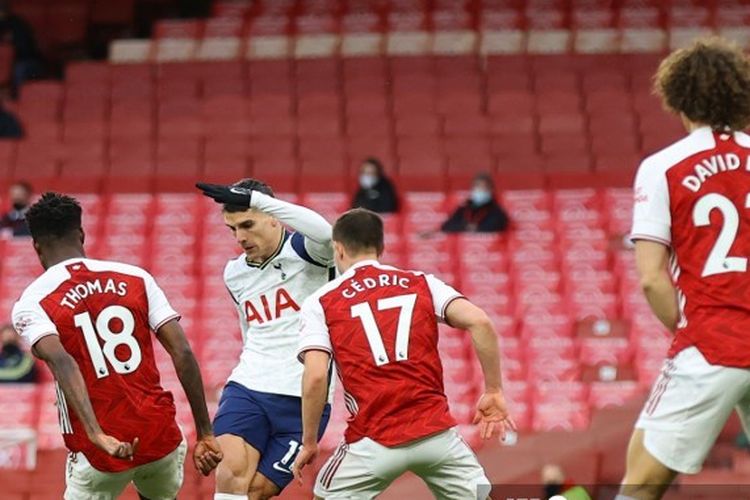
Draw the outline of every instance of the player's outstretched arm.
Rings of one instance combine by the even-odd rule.
[[[326,219],[316,212],[308,208],[281,200],[256,191],[236,187],[201,183],[195,185],[203,191],[204,195],[209,196],[217,202],[243,206],[256,209],[273,216],[283,223],[304,236],[309,240],[306,246],[309,254],[319,260],[328,261],[332,258],[331,236],[332,227]]]
[[[661,243],[645,240],[636,240],[635,248],[636,265],[642,289],[652,310],[659,320],[672,332],[676,329],[680,316],[680,312],[678,303],[677,292],[669,272],[669,264],[670,252],[668,247]]]
[[[35,343],[33,348],[34,354],[45,362],[50,368],[58,384],[63,392],[67,403],[75,412],[90,440],[98,447],[110,455],[118,458],[131,459],[136,451],[138,443],[138,437],[132,443],[122,442],[111,436],[105,434],[99,424],[90,401],[84,379],[74,358],[67,353],[56,335],[49,335],[42,338]]]
[[[217,466],[223,457],[221,450],[214,436],[206,404],[202,379],[199,367],[181,326],[178,321],[173,319],[161,326],[157,332],[157,337],[172,358],[178,377],[189,402],[194,419],[198,440],[193,453],[195,466],[203,475],[207,475]]]
[[[471,334],[474,347],[482,369],[485,381],[485,390],[479,401],[473,423],[479,423],[482,438],[487,439],[497,430],[503,440],[507,431],[516,429],[515,424],[509,414],[502,390],[500,359],[496,333],[489,317],[479,308],[464,298],[460,298],[450,302],[445,311],[445,319],[448,324],[456,328],[468,330]]]
[[[302,381],[302,413],[303,427],[302,448],[297,457],[293,466],[293,472],[296,478],[301,481],[301,471],[307,465],[313,462],[318,454],[318,432],[322,415],[327,399],[329,384],[329,370],[330,356],[327,352],[319,350],[307,350],[304,355],[304,369]]]

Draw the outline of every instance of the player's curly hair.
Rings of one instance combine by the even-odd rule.
[[[41,198],[28,209],[25,216],[31,235],[35,241],[44,241],[65,239],[81,229],[82,209],[77,200],[69,196],[52,192],[45,192]]]
[[[677,114],[682,113],[692,122],[711,126],[715,130],[743,130],[750,124],[750,61],[740,48],[724,39],[716,37],[700,38],[689,47],[675,51],[662,61],[656,74],[654,87],[656,94],[660,96],[666,108]]]
[[[252,190],[257,191],[272,197],[275,197],[274,193],[271,187],[262,181],[252,178],[245,178],[232,184],[232,187],[239,187]],[[244,211],[248,210],[248,206],[225,204],[223,206],[223,211],[230,213],[244,212]]]

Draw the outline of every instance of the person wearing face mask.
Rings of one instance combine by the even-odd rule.
[[[6,324],[0,327],[0,383],[9,383],[32,382],[36,381],[36,367],[33,357],[19,345],[19,338],[14,329],[11,325]]]
[[[441,228],[443,232],[500,232],[506,230],[509,224],[508,215],[495,199],[493,179],[487,174],[479,174],[474,178],[469,198],[464,204],[460,205],[444,223]]]
[[[359,183],[360,187],[354,197],[352,204],[352,208],[364,208],[379,213],[392,213],[398,211],[398,200],[395,189],[392,183],[385,175],[384,168],[381,162],[377,158],[371,157],[364,160],[360,168]]]
[[[25,214],[30,204],[33,191],[31,185],[26,182],[17,182],[12,185],[9,190],[9,196],[11,204],[11,209],[0,217],[0,229],[6,229],[11,231],[14,237],[29,236],[30,233],[25,220]]]

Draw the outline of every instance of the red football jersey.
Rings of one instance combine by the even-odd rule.
[[[302,306],[300,359],[306,350],[319,349],[332,353],[345,393],[345,404],[351,415],[344,438],[349,443],[368,437],[385,446],[396,446],[434,434],[457,424],[449,412],[447,399],[444,393],[442,366],[438,350],[438,323],[449,303],[462,296],[449,286],[432,276],[381,265],[374,261],[365,261],[358,264],[308,298]]]
[[[672,248],[671,270],[678,289],[681,318],[669,353],[670,358],[689,346],[696,346],[711,364],[738,367],[750,367],[750,278],[747,260],[750,256],[750,136],[743,133],[717,133],[706,127],[695,130],[685,138],[643,161],[639,169],[635,185],[634,223],[631,238],[658,241]]]
[[[104,472],[118,472],[160,459],[172,452],[183,439],[175,420],[175,407],[172,395],[161,387],[150,334],[168,321],[179,317],[151,276],[140,268],[118,263],[85,259],[72,259],[51,267],[27,288],[13,310],[13,321],[18,332],[32,344],[47,335],[58,335],[64,348],[76,361],[83,376],[96,417],[104,432],[123,441],[131,442],[138,436],[140,444],[133,461],[113,458],[96,448],[88,438],[78,418],[67,406],[62,390],[58,387],[58,409],[61,428],[66,445],[71,451],[83,453],[94,468]]]

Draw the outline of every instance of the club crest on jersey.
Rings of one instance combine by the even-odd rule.
[[[244,306],[245,318],[248,324],[255,322],[260,324],[280,318],[283,312],[288,309],[296,312],[300,310],[299,306],[284,288],[278,288],[274,294],[261,294],[256,301],[246,300]],[[269,299],[272,295],[273,299]]]

